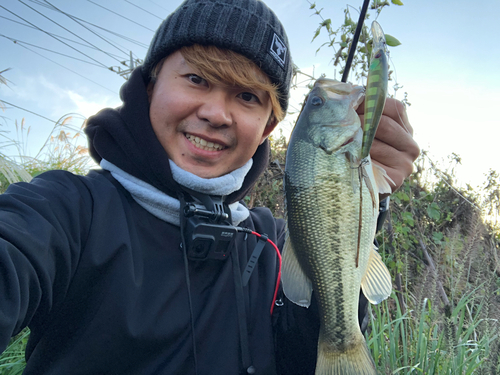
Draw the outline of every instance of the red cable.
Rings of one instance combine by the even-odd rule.
[[[282,258],[279,250],[277,246],[268,238],[267,241],[268,242],[273,246],[276,252],[277,256],[279,260],[279,266],[278,273],[275,290],[271,307],[270,312],[271,316],[273,313],[273,311],[277,297],[277,295],[279,288],[281,276],[281,274]],[[252,235],[253,234],[260,238],[261,236],[262,235],[254,231],[252,231]]]

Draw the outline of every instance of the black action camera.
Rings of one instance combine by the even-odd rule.
[[[221,197],[211,197],[205,195],[203,198],[205,206],[210,210],[203,210],[198,208],[192,203],[184,203],[183,213],[184,215],[184,237],[188,259],[202,261],[208,259],[215,259],[222,260],[227,259],[234,245],[234,240],[238,229],[231,224],[229,208],[222,203]]]

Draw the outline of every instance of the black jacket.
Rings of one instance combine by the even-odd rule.
[[[277,254],[269,244],[265,246],[243,295],[245,324],[242,329],[238,302],[236,269],[242,272],[258,240],[254,235],[239,234],[234,252],[239,255],[225,260],[189,261],[186,273],[179,228],[157,218],[138,205],[130,195],[108,172],[94,171],[84,177],[54,170],[37,177],[30,183],[13,184],[0,198],[0,351],[4,350],[10,337],[28,325],[32,331],[26,352],[27,362],[26,374],[195,374],[194,347],[198,374],[235,374],[244,372],[242,344],[246,345],[256,374],[305,374],[314,372],[318,329],[317,311],[314,306],[306,310],[280,299],[272,317],[269,311],[272,303],[278,268]],[[146,90],[140,74],[136,71],[122,89],[123,107],[105,110],[89,120],[87,128],[92,156],[98,161],[103,158],[170,195],[176,196],[179,190],[170,173],[167,156],[153,133],[149,121]],[[240,225],[266,235],[281,248],[284,240],[284,222],[273,218],[268,208],[251,209],[250,217]],[[229,203],[243,198],[267,164],[268,146],[266,141],[254,155],[254,163],[241,189],[227,198]],[[242,330],[248,330],[248,340],[241,340]]]
[[[193,346],[187,285],[179,228],[156,218],[135,202],[128,192],[106,172],[92,172],[86,177],[75,176],[67,172],[55,171],[41,175],[30,184],[16,184],[0,197],[1,279],[0,349],[4,349],[10,336],[28,325],[32,331],[27,351],[27,374],[194,374]],[[189,279],[192,302],[199,374],[238,374],[242,368],[233,265],[234,259],[189,262]],[[278,263],[274,249],[266,244],[245,291],[245,302],[251,362],[258,374],[275,374],[274,337],[270,311],[276,279]],[[274,219],[269,210],[260,208],[251,211],[251,217],[241,224],[260,233],[267,233],[272,241],[279,244],[283,242],[283,221]],[[240,234],[237,241],[241,273],[257,242],[256,236]]]

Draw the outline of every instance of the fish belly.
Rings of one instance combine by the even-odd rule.
[[[360,198],[358,173],[351,165],[345,154],[327,154],[323,150],[298,142],[290,169],[296,172],[286,176],[287,210],[289,235],[298,260],[306,275],[310,280],[318,301],[321,324],[318,348],[318,360],[316,374],[375,374],[374,366],[358,323],[358,305],[361,280],[366,270],[375,232],[375,222],[377,213],[374,213],[373,203],[366,185],[362,182],[363,196],[360,246],[358,255],[358,245]]]

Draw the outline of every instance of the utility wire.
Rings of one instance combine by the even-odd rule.
[[[55,36],[59,38],[64,39],[73,43],[76,44],[92,49],[96,49],[92,46],[90,46],[87,44],[82,43],[72,39],[61,36],[57,34],[51,33],[48,34]],[[18,24],[29,28],[36,29],[35,27],[31,26],[15,20],[2,16],[0,16],[0,18],[2,18],[7,20]],[[122,57],[123,56],[113,55],[114,56],[118,58]]]
[[[159,4],[151,0],[148,0],[151,2],[161,8],[168,11],[169,10]]]
[[[57,124],[57,122],[44,116],[37,113],[24,108],[5,101],[2,99],[0,99],[0,102],[8,105],[22,110],[30,113],[47,120],[53,123]]]
[[[53,53],[73,59],[89,64],[95,66],[101,67],[102,66],[91,62],[68,55],[55,51],[42,47],[26,42],[6,36],[7,35],[0,34],[0,37],[3,37],[15,43],[15,44],[19,44],[19,43],[31,46],[40,49]]]
[[[83,22],[91,25],[97,28],[107,32],[116,36],[129,42],[137,45],[146,49],[148,48],[148,45],[139,41],[133,39],[121,34],[115,32],[97,25],[87,21],[75,16],[73,16],[74,18]]]
[[[73,18],[82,22],[90,25],[94,27],[102,30],[106,32],[114,35],[129,42],[137,45],[146,49],[148,48],[148,45],[123,35],[102,27],[82,19],[73,15],[69,15]],[[37,0],[27,0],[38,5],[54,11],[54,9],[48,6],[48,5]],[[128,49],[128,48],[121,45],[111,40],[111,42],[112,42],[123,48]]]
[[[97,28],[114,35],[124,40],[134,44],[147,50],[148,46],[148,45],[139,41],[133,39],[126,36],[110,30],[94,24],[90,22],[84,20],[78,17],[73,16],[74,18],[83,22],[91,25]],[[124,47],[120,45],[121,47],[126,48]]]
[[[75,71],[68,68],[47,57],[42,55],[35,51],[21,44],[17,44],[20,46],[44,58],[52,62],[69,71],[93,83],[111,92],[116,95],[117,93],[114,91],[92,80],[87,77],[76,72]]]
[[[17,0],[21,3],[34,11],[50,21],[68,32],[73,35],[92,46],[96,48],[96,49],[112,58],[121,63],[121,61],[117,59],[110,55],[106,52],[94,45],[78,35],[56,22],[42,13],[20,0]]]
[[[126,2],[134,6],[151,15],[163,21],[163,18],[160,17],[153,13],[148,11],[143,8],[139,7],[138,5],[134,4],[131,2],[127,0],[123,0]]]
[[[136,45],[145,49],[147,49],[148,45],[139,41],[133,39],[121,34],[115,32],[97,25],[87,21],[75,16],[71,16],[74,18],[85,23],[109,33],[114,35],[120,38]],[[115,44],[117,44],[123,48],[125,48],[117,43]]]
[[[86,29],[90,32],[97,36],[110,45],[126,55],[128,54],[128,52],[121,49],[116,46],[95,32],[77,20],[75,19],[70,15],[56,7],[48,1],[44,0],[44,1],[58,11],[71,19],[78,24]],[[107,54],[110,56],[107,52],[100,50],[103,52]]]
[[[118,16],[127,20],[144,28],[154,33],[156,31],[146,27],[141,24],[134,21],[128,18],[101,5],[96,3],[91,0],[86,0],[93,4],[102,8],[114,14],[118,15]]]
[[[96,62],[101,65],[105,68],[108,69],[108,67],[97,60],[96,60],[82,52],[54,36],[51,35],[46,31],[40,28],[28,21],[14,13],[9,10],[1,5],[0,6],[0,7],[29,24],[33,26],[37,29],[41,31],[55,39],[62,43],[81,54]]]

